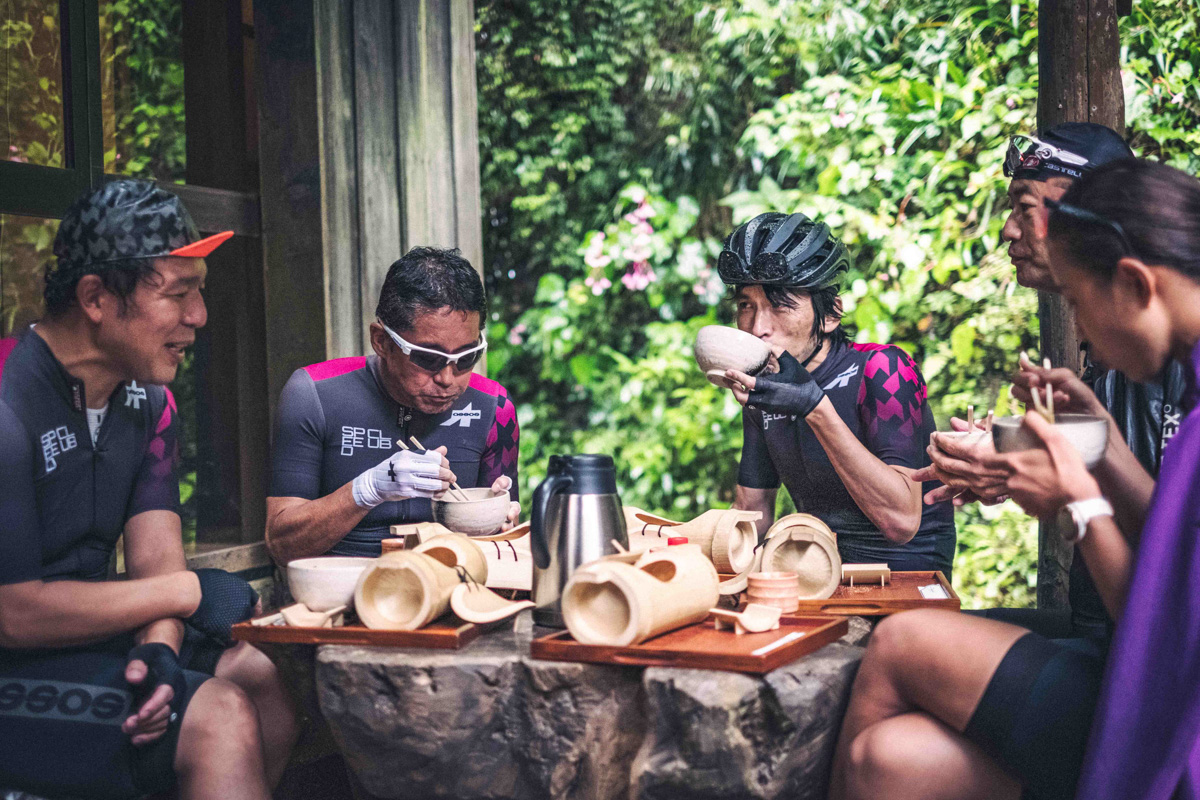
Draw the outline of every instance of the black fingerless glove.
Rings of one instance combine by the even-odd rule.
[[[749,394],[748,405],[767,412],[805,417],[817,406],[825,395],[810,373],[786,350],[778,359],[780,367],[779,373],[759,375],[755,380],[755,387]]]
[[[163,643],[148,643],[134,647],[127,656],[127,664],[138,659],[146,664],[148,671],[146,678],[139,684],[133,685],[133,694],[138,707],[148,699],[159,685],[170,685],[174,693],[169,705],[172,712],[172,722],[176,721],[187,695],[187,686],[183,670],[178,661],[178,657],[172,648]],[[137,707],[132,710],[136,713]]]
[[[231,626],[252,617],[259,596],[246,581],[230,573],[217,569],[196,569],[195,573],[200,581],[202,599],[196,611],[184,621],[223,646],[231,645]]]

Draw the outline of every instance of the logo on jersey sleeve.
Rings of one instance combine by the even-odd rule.
[[[126,398],[125,407],[132,407],[136,410],[140,410],[142,401],[147,400],[147,394],[146,389],[137,385],[136,381],[131,381],[126,388]]]
[[[836,388],[847,388],[851,379],[858,374],[859,366],[856,362],[840,373],[827,384],[823,388],[824,391],[829,391]]]
[[[353,456],[356,449],[363,448],[381,450],[389,450],[393,449],[392,443],[382,430],[350,426],[342,426],[341,449],[339,453],[343,456]]]
[[[442,423],[441,426],[446,427],[452,427],[457,425],[464,428],[469,428],[474,420],[481,419],[482,411],[473,409],[473,403],[468,403],[467,407],[452,412],[451,418]]]
[[[45,470],[47,474],[55,470],[57,466],[57,458],[77,447],[77,438],[75,434],[70,432],[66,426],[59,426],[42,434],[40,440],[42,447],[45,465]]]

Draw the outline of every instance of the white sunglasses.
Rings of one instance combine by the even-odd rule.
[[[381,325],[400,349],[415,366],[432,373],[438,373],[448,365],[453,365],[455,372],[461,374],[470,371],[478,362],[487,346],[486,338],[481,330],[480,335],[480,343],[474,347],[457,353],[450,353],[413,344],[407,341],[380,320]]]

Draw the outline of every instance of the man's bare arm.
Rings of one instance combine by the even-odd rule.
[[[749,511],[758,511],[762,513],[762,518],[755,523],[760,542],[774,521],[777,489],[768,489],[752,488],[738,485],[735,490],[735,499],[731,508]]]

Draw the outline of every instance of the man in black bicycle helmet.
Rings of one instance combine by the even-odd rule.
[[[744,442],[734,507],[763,512],[760,533],[773,521],[777,488],[784,483],[798,509],[818,516],[836,532],[842,560],[852,563],[886,562],[896,570],[941,570],[949,576],[956,539],[951,504],[922,506],[920,488],[907,476],[928,464],[925,449],[934,426],[924,383],[913,360],[896,346],[850,343],[841,326],[840,282],[850,263],[847,251],[826,225],[800,214],[765,213],[740,226],[728,238],[718,260],[719,275],[734,288],[738,328],[769,342],[775,355],[776,370],[756,378],[733,370],[727,373],[743,411]]]

